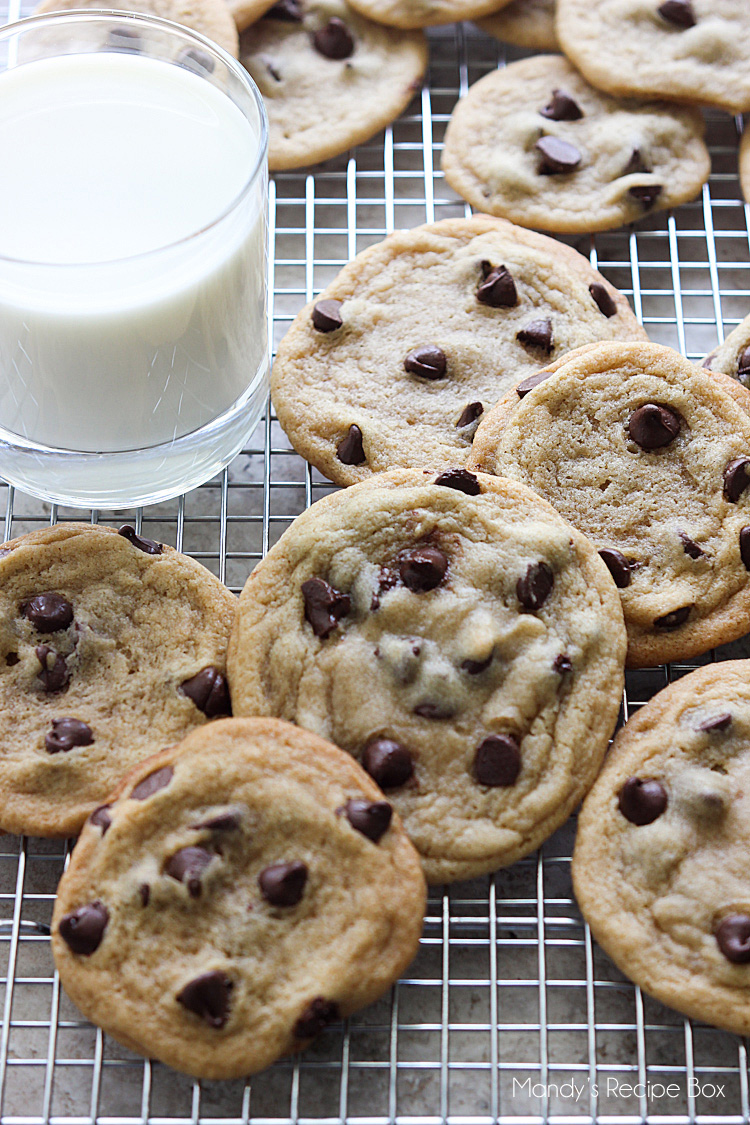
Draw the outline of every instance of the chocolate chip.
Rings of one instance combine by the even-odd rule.
[[[179,882],[184,882],[191,897],[198,897],[201,892],[201,874],[214,858],[213,854],[203,847],[197,846],[186,846],[173,854],[167,862],[164,869],[165,874]]]
[[[386,738],[379,738],[369,742],[363,753],[362,764],[366,771],[382,789],[391,789],[404,785],[414,774],[414,765],[412,755],[408,750],[396,741]]]
[[[53,592],[47,592],[32,597],[29,601],[22,604],[21,611],[39,633],[46,634],[67,628],[73,620],[74,613],[72,604],[61,595]]]
[[[173,770],[171,766],[165,766],[149,774],[138,783],[133,789],[130,794],[130,799],[140,800],[144,800],[168,785],[172,778],[173,774]]]
[[[552,136],[544,136],[537,141],[535,147],[540,153],[542,158],[538,172],[543,175],[564,174],[574,172],[578,167],[582,159],[581,153],[570,143],[560,138]]]
[[[526,347],[534,347],[549,353],[553,350],[553,332],[552,323],[549,317],[532,321],[516,333],[516,339]]]
[[[45,748],[49,753],[68,752],[75,746],[84,746],[92,744],[94,740],[91,727],[83,721],[73,718],[52,719],[52,730],[47,732],[45,736]]]
[[[308,1039],[317,1036],[328,1025],[335,1022],[340,1018],[337,1004],[321,997],[317,997],[310,1002],[296,1022],[294,1028],[294,1036],[298,1039]]]
[[[89,823],[96,826],[100,827],[102,831],[102,836],[105,834],[112,822],[109,812],[110,806],[105,804],[97,807],[89,816]]]
[[[294,906],[298,904],[302,897],[308,876],[308,867],[300,861],[274,863],[262,870],[257,878],[263,896],[270,905],[277,906]]]
[[[560,89],[555,89],[549,103],[538,112],[546,118],[557,121],[571,121],[580,120],[584,115],[580,107],[570,94]]]
[[[599,554],[609,570],[615,583],[618,588],[625,588],[629,586],[631,579],[631,569],[630,564],[623,554],[617,550],[612,548],[606,548],[599,551]]]
[[[692,5],[691,0],[667,0],[658,7],[658,14],[666,21],[681,29],[687,29],[693,27],[696,23],[696,19]]]
[[[474,778],[479,784],[491,787],[509,787],[515,783],[521,768],[521,756],[519,743],[514,736],[506,734],[491,735],[484,739],[477,749],[472,768]]]
[[[440,702],[424,702],[420,703],[413,708],[413,714],[429,720],[439,720],[451,717],[455,714],[455,705],[446,701]]]
[[[213,1028],[220,1029],[226,1024],[229,1015],[230,999],[233,983],[223,971],[216,970],[201,975],[189,982],[176,997],[177,1001]]]
[[[745,568],[750,572],[750,526],[745,526],[740,531],[739,536],[740,556]]]
[[[723,731],[727,729],[731,723],[732,717],[730,713],[725,712],[708,719],[699,724],[697,729],[702,732],[709,733],[716,731]]]
[[[563,675],[573,671],[573,665],[571,660],[566,654],[558,654],[553,663],[553,668],[558,674]]]
[[[413,592],[418,593],[427,592],[437,587],[445,576],[448,566],[448,561],[445,555],[438,549],[430,546],[416,549],[402,556],[399,565],[399,572],[401,579],[406,587]]]
[[[617,306],[614,299],[604,285],[594,282],[589,287],[589,291],[600,311],[605,317],[610,318],[617,314]]]
[[[281,82],[282,78],[281,73],[278,68],[268,56],[263,54],[259,56],[271,78],[276,82]]]
[[[541,608],[552,590],[554,582],[554,574],[547,562],[541,561],[529,566],[524,576],[518,579],[516,589],[518,599],[525,608],[530,611],[535,611]]]
[[[750,483],[750,458],[742,457],[733,460],[728,463],[724,471],[723,478],[724,482],[723,491],[725,497],[728,501],[736,504]]]
[[[139,885],[139,893],[142,905],[144,908],[148,906],[150,899],[150,885],[145,883]]]
[[[20,660],[20,658],[16,652],[9,652],[6,654],[5,661],[7,666],[12,667],[18,664]]]
[[[488,261],[482,261],[482,268],[484,279],[477,288],[476,297],[479,302],[494,308],[516,306],[518,302],[517,290],[512,276],[503,264],[494,268]]]
[[[462,412],[456,424],[457,428],[462,428],[472,424],[483,414],[484,410],[483,406],[481,402],[475,402],[467,405]]]
[[[70,674],[64,657],[44,644],[35,648],[35,654],[41,667],[38,677],[45,692],[50,693],[63,692],[69,686]]]
[[[680,608],[654,620],[654,629],[664,631],[669,631],[674,630],[682,626],[688,620],[692,606],[688,605]]]
[[[218,832],[228,831],[237,829],[240,824],[240,818],[238,814],[234,812],[226,812],[218,815],[204,822],[192,826],[197,829],[205,829]]]
[[[163,544],[140,536],[135,531],[134,527],[126,524],[121,526],[118,530],[118,534],[125,538],[135,547],[144,553],[148,554],[157,555],[163,553]]]
[[[739,380],[746,386],[750,373],[750,345],[743,350],[738,358],[737,375]]]
[[[516,387],[516,392],[519,398],[523,398],[548,378],[553,373],[547,370],[543,370],[528,377],[520,382]]]
[[[627,427],[629,434],[633,441],[646,451],[651,451],[669,445],[680,432],[681,425],[677,414],[666,406],[650,403],[637,408],[630,417]]]
[[[94,953],[102,941],[109,919],[108,911],[100,901],[95,901],[63,916],[59,924],[59,934],[74,953],[87,956]]]
[[[663,190],[661,185],[637,185],[633,186],[628,189],[628,194],[640,204],[644,211],[648,211],[652,209]]]
[[[447,362],[445,354],[439,347],[432,345],[423,345],[409,352],[404,361],[405,370],[411,374],[430,380],[435,380],[445,377]]]
[[[192,677],[182,682],[179,690],[185,695],[190,698],[197,708],[209,718],[231,715],[231,704],[228,684],[225,676],[214,666],[208,665]]]
[[[435,484],[457,490],[470,496],[474,496],[481,493],[481,488],[476,475],[465,469],[451,469],[444,472],[435,480]]]
[[[214,70],[214,62],[210,55],[196,48],[185,48],[179,54],[176,59],[177,64],[200,75],[204,75],[211,74]]]
[[[315,49],[326,58],[334,60],[340,60],[350,57],[354,51],[355,42],[353,37],[346,25],[340,18],[333,16],[324,27],[315,32],[313,39]]]
[[[303,16],[303,10],[299,0],[279,0],[265,13],[265,18],[271,18],[285,22],[290,22],[297,23],[302,22]]]
[[[337,457],[343,464],[352,465],[358,465],[367,461],[363,446],[363,437],[361,429],[353,423],[349,428],[347,434],[337,446]]]
[[[301,590],[304,599],[305,617],[317,637],[326,638],[337,627],[339,619],[347,615],[352,607],[349,596],[338,591],[320,578],[311,578],[302,583]]]
[[[695,560],[705,556],[705,552],[683,531],[678,531],[678,536],[683,545],[684,552],[691,558]]]
[[[650,174],[651,170],[646,164],[643,159],[640,149],[636,147],[632,151],[628,161],[621,174],[623,176],[640,173]]]
[[[461,663],[461,669],[472,675],[476,675],[480,674],[490,666],[493,658],[492,651],[486,659],[477,661],[469,659],[465,660]]]
[[[750,915],[737,913],[726,916],[716,929],[715,936],[720,950],[727,960],[733,963],[741,964],[750,962]]]
[[[332,299],[325,299],[316,303],[312,311],[312,322],[315,329],[322,333],[329,333],[341,328],[343,321],[340,311],[343,302]]]
[[[388,829],[392,818],[392,806],[385,801],[371,802],[361,799],[350,799],[343,808],[336,810],[339,814],[344,813],[352,827],[372,841],[377,843]]]
[[[652,823],[666,810],[668,800],[666,791],[663,785],[655,780],[646,780],[633,776],[626,780],[619,793],[618,806],[623,816],[630,822],[640,827]]]

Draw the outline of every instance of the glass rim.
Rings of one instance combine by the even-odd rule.
[[[216,217],[202,227],[178,239],[135,254],[93,261],[69,262],[48,262],[43,260],[13,257],[0,252],[0,262],[32,269],[36,268],[69,270],[104,268],[143,260],[186,245],[216,227],[234,211],[250,193],[264,169],[267,156],[269,137],[268,118],[263,100],[257,85],[242,64],[222,47],[201,33],[174,21],[158,16],[115,8],[99,9],[75,8],[68,10],[29,16],[0,27],[0,43],[8,41],[13,35],[30,27],[64,23],[141,24],[158,28],[176,37],[191,40],[205,51],[218,58],[249,92],[257,110],[259,122],[258,151],[248,176],[240,191]],[[86,51],[72,51],[70,55],[93,53]],[[168,65],[180,65],[171,60]],[[198,78],[203,77],[191,70]]]

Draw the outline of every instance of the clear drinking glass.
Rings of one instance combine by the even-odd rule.
[[[27,140],[41,106],[62,99],[64,83],[106,65],[125,83],[137,57],[136,85],[142,98],[154,72],[177,108],[177,120],[191,136],[193,110],[182,112],[182,97],[208,99],[210,120],[253,133],[234,172],[239,188],[209,220],[175,237],[158,235],[150,249],[130,253],[141,234],[137,200],[129,219],[113,213],[111,235],[101,244],[120,248],[112,256],[82,252],[89,213],[106,226],[106,190],[73,198],[70,211],[76,214],[78,244],[65,251],[65,219],[54,227],[55,257],[50,261],[39,251],[13,256],[14,232],[21,216],[0,211],[0,477],[37,497],[78,507],[118,508],[153,503],[199,485],[224,467],[242,448],[257,423],[267,400],[269,367],[266,300],[267,120],[259,91],[240,64],[205,37],[157,17],[115,12],[77,11],[30,18],[0,29],[0,110],[6,129],[19,129],[17,152],[3,152],[3,178],[45,146]],[[161,164],[158,184],[140,169],[131,191],[169,191],[169,219],[189,222],[192,204],[209,207],[223,170],[221,158],[211,170],[196,159],[193,172],[182,170],[173,184]],[[45,222],[53,206],[45,204],[45,183],[20,188],[16,210],[25,212],[26,198]],[[112,176],[128,176],[127,137],[102,146],[101,159],[112,161]],[[145,127],[142,142],[158,155],[173,131],[152,134]],[[139,134],[134,144],[139,159],[145,159]],[[74,55],[76,76],[64,60]],[[147,104],[146,119],[160,120]],[[14,97],[2,96],[10,82]],[[59,159],[74,159],[66,148]],[[189,164],[193,153],[180,150]]]

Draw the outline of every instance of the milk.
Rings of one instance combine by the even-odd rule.
[[[228,96],[194,71],[137,53],[102,51],[37,59],[0,73],[0,152],[4,154],[0,188],[0,428],[34,443],[69,450],[102,452],[145,449],[197,431],[243,401],[263,397],[266,374],[264,175],[248,186],[260,149],[258,131]]]

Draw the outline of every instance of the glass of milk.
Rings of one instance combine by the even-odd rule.
[[[0,30],[0,477],[39,498],[81,507],[118,508],[157,502],[196,486],[217,473],[240,451],[257,423],[267,401],[269,369],[266,296],[267,122],[259,92],[241,65],[209,40],[168,21],[144,15],[84,11],[32,17]]]

